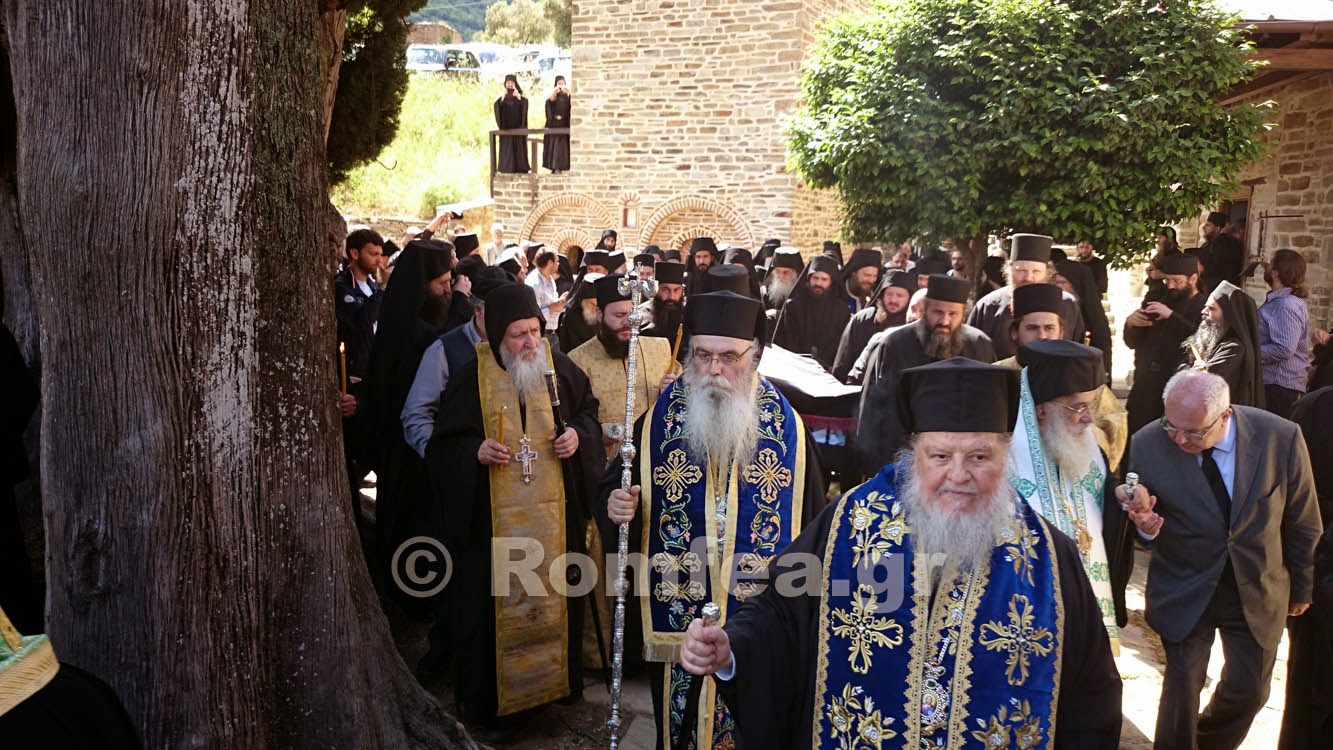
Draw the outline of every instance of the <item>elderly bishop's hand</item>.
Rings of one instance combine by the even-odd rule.
[[[729,639],[723,628],[716,625],[706,625],[702,619],[695,619],[688,625],[681,651],[681,664],[686,670],[695,675],[710,675],[726,668],[732,663],[732,654],[730,650]]]

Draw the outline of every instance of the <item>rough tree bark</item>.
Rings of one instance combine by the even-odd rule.
[[[162,0],[132,4],[50,0],[2,0],[17,117],[17,222],[30,254],[43,365],[42,477],[49,553],[49,630],[60,658],[108,679],[139,722],[149,747],[474,747],[461,729],[415,682],[393,647],[354,534],[340,447],[323,145],[324,78],[319,53],[319,6],[302,0]]]
[[[343,51],[347,15],[346,0],[320,0],[319,36],[320,44],[319,51],[322,63],[325,90],[323,106],[324,124],[324,136],[327,141],[335,101]]]

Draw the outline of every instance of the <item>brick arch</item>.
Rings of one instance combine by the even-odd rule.
[[[695,225],[679,231],[670,238],[663,249],[676,249],[686,254],[691,240],[700,237],[716,237],[722,234],[717,225]]]
[[[552,211],[558,208],[571,207],[582,210],[586,214],[593,214],[599,222],[598,227],[603,228],[616,226],[617,223],[610,211],[602,204],[591,196],[581,193],[558,193],[542,200],[530,211],[525,219],[519,234],[520,240],[533,239],[532,235],[541,220]],[[596,245],[595,241],[585,247]],[[573,231],[567,229],[562,231]]]
[[[567,250],[572,246],[577,245],[581,247],[586,251],[591,249],[598,243],[598,238],[585,231],[567,227],[550,236],[546,243],[548,247],[551,247],[561,254],[567,254]]]
[[[700,196],[683,196],[669,201],[656,209],[643,225],[641,236],[645,244],[653,244],[658,228],[672,216],[683,211],[696,210],[711,213],[725,223],[739,245],[747,248],[756,246],[751,227],[737,209],[725,202]],[[684,235],[697,229],[699,233],[684,238],[687,239],[699,236],[718,236],[724,234],[709,227],[696,226],[677,234]]]

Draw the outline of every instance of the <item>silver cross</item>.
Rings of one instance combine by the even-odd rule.
[[[519,442],[519,451],[514,455],[518,460],[522,462],[522,482],[529,485],[532,481],[532,461],[538,458],[538,454],[531,448],[531,440],[525,435]]]

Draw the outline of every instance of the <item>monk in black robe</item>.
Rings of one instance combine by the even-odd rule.
[[[884,273],[872,296],[873,303],[856,313],[844,327],[831,373],[840,381],[848,383],[848,376],[854,364],[874,334],[889,328],[905,324],[907,311],[911,296],[917,289],[916,274],[898,269],[890,269]]]
[[[694,675],[711,675],[738,722],[743,746],[770,749],[874,747],[889,739],[894,747],[957,746],[954,735],[985,747],[1117,748],[1121,724],[1122,687],[1095,598],[1073,542],[1018,501],[1006,480],[1008,441],[1017,416],[1018,372],[957,358],[907,372],[903,380],[904,432],[913,433],[915,449],[825,510],[771,566],[768,589],[717,627],[697,618],[689,624],[681,651],[683,666]]]
[[[1011,237],[1010,258],[1007,266],[1008,284],[988,294],[977,301],[967,318],[968,325],[980,330],[992,340],[998,358],[1002,359],[1016,355],[1016,350],[1008,334],[1012,318],[1012,300],[1014,288],[1031,283],[1046,283],[1050,280],[1052,237],[1033,234],[1016,234]],[[1060,314],[1063,324],[1064,338],[1081,342],[1086,328],[1077,297],[1065,291]]]
[[[810,260],[778,317],[772,340],[774,344],[795,353],[810,355],[827,370],[833,365],[842,331],[851,317],[850,300],[847,296],[837,261],[830,256],[818,255]]]
[[[685,264],[673,261],[657,261],[654,265],[654,277],[657,287],[655,295],[643,303],[649,314],[649,322],[642,331],[642,335],[669,339],[674,342],[683,329],[685,294],[684,290],[685,274]]]
[[[1207,297],[1196,290],[1199,277],[1196,257],[1186,253],[1174,253],[1159,260],[1163,286],[1160,296],[1148,291],[1140,309],[1133,311],[1126,319],[1124,330],[1124,344],[1134,351],[1135,365],[1133,383],[1126,402],[1129,434],[1133,434],[1141,427],[1163,416],[1164,410],[1162,398],[1166,383],[1185,360],[1183,341],[1196,332]]]
[[[962,314],[970,286],[967,280],[932,274],[929,278],[922,316],[916,322],[888,332],[875,357],[868,361],[863,378],[856,447],[860,468],[864,475],[872,476],[890,462],[908,436],[900,430],[898,392],[900,375],[906,369],[957,356],[987,363],[995,361],[995,351],[989,338],[979,330],[962,323]]]
[[[528,128],[528,102],[513,74],[505,76],[505,93],[494,102],[494,112],[496,127],[501,130]],[[497,159],[497,171],[503,173],[526,173],[530,171],[525,136],[499,136],[499,143]]]
[[[555,80],[555,89],[545,102],[545,129],[563,129],[567,131],[570,126],[571,100],[564,76],[557,76]],[[545,134],[543,140],[543,166],[553,172],[567,171],[570,167],[570,136],[568,132]]]
[[[1195,333],[1185,340],[1185,360],[1180,366],[1206,370],[1225,379],[1228,383],[1232,404],[1264,408],[1264,394],[1261,365],[1259,359],[1257,308],[1253,300],[1243,290],[1227,281],[1220,281],[1209,296],[1205,304],[1203,317]]]
[[[563,539],[563,548],[543,548],[538,577],[546,583],[549,565],[560,554],[583,551],[583,532],[591,516],[587,495],[600,475],[604,459],[597,401],[584,374],[565,355],[551,351],[547,361],[542,319],[532,288],[515,283],[493,291],[487,299],[486,326],[489,345],[479,348],[479,358],[451,377],[443,395],[426,456],[432,485],[443,506],[444,534],[456,570],[449,584],[457,658],[456,688],[466,719],[495,727],[498,712],[509,713],[500,703],[497,669],[497,612],[492,590],[492,536],[537,536],[542,530],[536,499],[531,500],[535,528],[516,534],[514,528],[494,529],[492,482],[496,476],[510,483],[521,469],[527,475],[526,451],[559,461],[560,475],[554,486],[563,489],[564,534],[545,528]],[[567,609],[568,630],[564,656],[569,684],[544,698],[552,700],[582,692],[579,646],[585,599],[533,596],[527,600],[557,601]],[[554,371],[564,431],[556,436],[549,398],[541,378],[549,364]],[[484,414],[481,399],[492,397],[498,385],[521,394],[514,408]],[[484,370],[513,383],[492,383],[479,375]],[[572,567],[568,575],[556,574],[575,586],[577,569]],[[540,413],[551,422],[540,424],[528,417]],[[505,426],[496,431],[497,419]],[[522,493],[523,484],[513,484]]]
[[[375,447],[376,509],[377,573],[386,573],[388,563],[401,541],[434,529],[437,524],[435,504],[431,502],[419,455],[407,444],[400,417],[423,353],[444,330],[455,296],[451,291],[453,257],[451,244],[434,239],[410,241],[401,253],[390,285],[386,288],[363,390],[366,398],[357,410],[369,432],[367,443]],[[413,609],[425,603],[410,597],[400,597],[400,605]]]
[[[695,237],[691,242],[686,261],[686,283],[685,292],[687,297],[707,291],[703,288],[707,270],[713,265],[721,260],[721,255],[713,238],[709,237]]]

